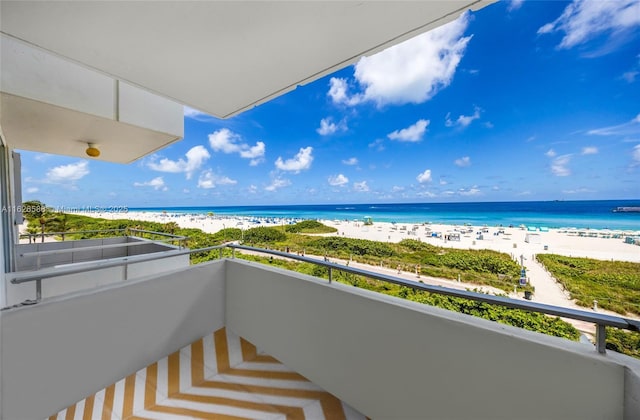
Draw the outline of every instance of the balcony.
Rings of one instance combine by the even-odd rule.
[[[178,268],[189,266],[189,255],[175,255],[170,258],[156,259],[149,261],[140,260],[134,263],[126,263],[131,257],[156,254],[171,255],[183,248],[185,237],[159,232],[154,232],[130,228],[105,231],[89,231],[23,235],[29,242],[14,245],[15,268],[13,273],[8,274],[10,279],[17,276],[25,281],[18,283],[7,283],[6,294],[6,306],[18,305],[25,301],[31,303],[44,299],[80,290],[92,288]],[[65,240],[44,242],[45,236],[62,237],[89,235],[103,236],[96,239]],[[60,269],[66,269],[67,275],[57,276],[55,281],[41,283],[41,277],[51,273],[55,274]],[[97,265],[105,268],[92,270],[90,276],[85,275],[87,267]]]
[[[598,353],[591,344],[577,343],[383,295],[350,286],[241,260],[225,258],[214,261],[46,299],[36,305],[5,310],[2,317],[3,418],[44,418],[69,407],[116,384],[124,388],[128,377],[161,361],[189,351],[200,340],[222,330],[251,344],[368,418],[581,418],[631,419],[640,417],[640,361],[612,352]],[[515,300],[512,305],[579,318],[583,316],[598,325],[614,325],[637,330],[637,321]],[[438,293],[474,295],[469,292],[419,285]],[[118,409],[123,410],[122,399],[114,402]],[[337,265],[335,269],[358,270]]]

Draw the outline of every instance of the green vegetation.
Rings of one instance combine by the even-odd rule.
[[[293,225],[287,225],[284,230],[288,233],[299,233],[314,234],[333,233],[337,232],[337,229],[332,227],[327,226],[317,221],[313,220],[306,220],[297,223]]]
[[[462,281],[491,286],[510,292],[516,287],[522,290],[533,290],[529,285],[523,288],[518,284],[520,266],[506,254],[488,250],[464,250],[438,247],[415,240],[406,239],[396,244],[335,236],[316,238],[299,235],[289,235],[285,241],[265,243],[257,243],[257,245],[287,247],[294,251],[304,250],[306,254],[317,255],[326,255],[331,258],[350,259],[377,266],[381,265],[393,268],[400,267],[405,270],[414,271],[419,264],[421,274],[424,275],[455,280],[459,275]]]
[[[621,330],[609,327],[607,327],[607,337],[606,348],[612,350],[634,357],[640,358],[640,333]]]
[[[303,222],[287,227],[258,227],[242,231],[236,228],[227,228],[213,234],[207,234],[198,229],[181,229],[175,222],[163,223],[126,220],[107,220],[76,215],[44,211],[25,215],[29,222],[28,231],[35,233],[119,229],[132,228],[188,236],[187,246],[191,248],[204,248],[244,238],[245,243],[265,247],[283,249],[290,246],[292,252],[303,250],[307,253],[345,259],[352,258],[362,262],[378,265],[382,264],[394,268],[398,265],[409,268],[419,264],[421,274],[454,279],[460,274],[464,281],[485,284],[511,291],[519,276],[519,266],[508,255],[490,251],[460,250],[436,247],[416,240],[405,240],[396,244],[338,237],[311,237],[291,231],[296,230],[307,233],[324,229],[316,224]],[[576,340],[580,335],[571,325],[557,318],[459,298],[443,296],[366,278],[335,270],[333,276],[334,280],[362,288],[535,331]],[[559,280],[562,276],[567,285],[578,285],[574,293],[582,295],[584,304],[590,307],[592,299],[598,299],[600,307],[607,307],[606,293],[610,293],[619,304],[625,299],[629,304],[625,311],[637,313],[639,273],[639,264],[597,261],[542,254],[537,257]],[[327,269],[316,265],[274,258],[236,253],[238,257],[327,279]],[[607,348],[640,358],[640,334],[608,328]],[[192,254],[191,260],[194,264],[219,258],[220,250]],[[95,237],[113,236],[113,232],[100,233],[69,233],[65,239],[85,239]],[[231,256],[231,250],[224,249],[221,256]]]
[[[466,299],[434,294],[406,287],[371,279],[340,271],[333,271],[333,280],[365,289],[397,297],[470,315],[497,322],[572,340],[578,340],[580,333],[570,324],[557,317],[550,317],[540,313],[533,313]],[[314,264],[302,263],[280,259],[271,259],[267,257],[251,255],[238,256],[241,258],[298,272],[322,278],[328,278],[328,273],[326,268]]]
[[[286,241],[287,235],[277,228],[267,227],[256,227],[247,230],[244,234],[244,241],[250,244],[266,244],[271,245],[276,243]]]
[[[583,258],[568,257],[551,254],[538,254],[537,258],[571,295],[579,305],[589,307],[593,306],[593,301],[597,300],[599,307],[623,314],[629,314],[640,315],[640,263],[613,261],[605,261]]]

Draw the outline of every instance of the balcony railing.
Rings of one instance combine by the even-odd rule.
[[[120,229],[91,230],[75,231],[55,232],[33,233],[24,233],[19,236],[20,239],[29,239],[29,243],[36,242],[38,238],[59,236],[64,241],[67,236],[71,235],[100,234],[98,235],[113,234],[110,236],[128,236],[152,239],[161,242],[167,242],[176,244],[182,248],[188,239],[186,236],[176,235],[164,232],[159,232],[133,228],[124,228]],[[82,238],[85,239],[92,239],[90,238]]]
[[[44,280],[60,276],[137,263],[190,254],[208,252],[218,250],[219,258],[223,258],[223,252],[226,247],[232,249],[232,258],[235,258],[235,250],[242,250],[286,258],[317,265],[328,269],[329,277],[328,281],[332,283],[334,270],[345,272],[414,289],[436,294],[457,297],[490,304],[588,322],[595,324],[596,328],[596,340],[595,347],[598,353],[606,354],[606,326],[633,331],[640,331],[640,320],[591,312],[569,308],[485,294],[466,290],[460,290],[414,282],[392,276],[312,258],[280,251],[245,246],[233,243],[210,247],[170,252],[162,252],[140,256],[118,258],[107,261],[86,263],[79,266],[44,269],[36,272],[16,273],[8,273],[7,277],[12,284],[20,284],[34,281],[40,283]],[[33,304],[38,302],[27,302]]]

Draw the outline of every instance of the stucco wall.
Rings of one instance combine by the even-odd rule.
[[[9,420],[45,418],[219,328],[224,326],[225,266],[224,261],[217,261],[134,281],[55,299],[33,306],[3,312],[0,318],[2,379],[1,418]]]
[[[372,418],[379,419],[416,418],[477,419],[623,419],[625,368],[607,356],[600,355],[590,346],[527,331],[338,284],[332,284],[305,276],[235,260],[227,262],[227,327],[245,338]]]

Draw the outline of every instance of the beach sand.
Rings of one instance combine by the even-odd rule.
[[[337,228],[337,232],[320,236],[337,236],[397,243],[404,239],[414,239],[437,246],[464,249],[487,249],[506,253],[515,260],[524,264],[530,284],[535,287],[533,301],[559,306],[619,315],[605,310],[578,306],[535,258],[535,254],[550,253],[568,256],[621,261],[640,262],[640,246],[626,243],[622,238],[614,238],[610,231],[566,229],[552,229],[542,232],[532,232],[516,227],[459,226],[439,224],[425,224],[376,222],[368,226],[359,221],[320,220],[326,225]],[[208,233],[214,233],[225,228],[239,228],[245,230],[259,226],[284,226],[292,219],[283,219],[193,214],[177,214],[141,211],[124,213],[79,213],[89,217],[149,221],[163,223],[174,222],[183,228],[196,228]],[[478,289],[490,293],[505,293],[493,288],[444,279],[438,279],[422,276],[418,277],[412,267],[404,267],[399,273],[397,267],[364,265],[350,260],[350,265],[376,272],[403,278],[407,280],[460,289]],[[593,324],[572,320],[568,320],[581,331],[590,335],[596,330]],[[510,292],[509,297],[523,299],[522,293]],[[454,236],[459,233],[459,240],[446,239]],[[335,260],[336,264],[347,264],[347,261]],[[639,231],[627,233],[640,235]]]
[[[529,232],[517,227],[458,226],[438,224],[424,224],[376,222],[372,225],[366,227],[362,222],[348,221],[321,220],[321,222],[338,230],[334,235],[346,237],[397,243],[404,239],[412,239],[438,246],[465,249],[488,249],[506,253],[518,259],[522,256],[527,259],[537,253],[550,253],[569,256],[621,261],[640,262],[640,246],[624,243],[623,238],[603,237],[607,235],[612,236],[611,232],[594,230],[550,229],[546,232]],[[244,230],[259,226],[281,226],[288,223],[288,219],[263,219],[251,217],[193,215],[152,212],[130,212],[126,213],[80,213],[87,216],[109,219],[124,219],[150,221],[162,223],[175,222],[182,228],[198,228],[210,234],[225,228],[239,228]],[[462,230],[468,231],[460,234],[460,240],[446,240],[446,235],[458,233]],[[531,242],[526,241],[527,235],[531,235]],[[480,240],[478,232],[483,236]],[[640,235],[638,230],[635,235]]]

